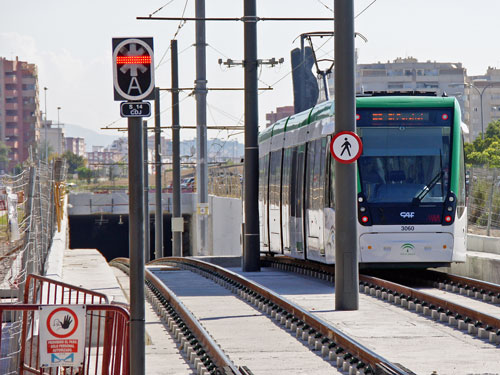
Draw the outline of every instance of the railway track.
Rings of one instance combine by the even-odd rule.
[[[279,325],[286,329],[299,340],[318,356],[323,358],[341,371],[351,374],[380,374],[395,375],[412,374],[412,372],[388,361],[334,327],[299,306],[284,299],[275,293],[235,273],[214,265],[188,258],[164,258],[150,263],[150,266],[168,265],[195,272],[228,289],[266,314]],[[209,338],[199,339],[203,333],[201,327],[191,329],[199,324],[189,318],[190,312],[180,312],[183,308],[183,304],[179,301],[172,303],[174,296],[164,297],[168,290],[149,269],[146,273],[147,283],[155,298],[163,304],[166,298],[170,306],[165,309],[179,316],[180,325],[188,327],[191,342],[196,338],[202,350],[209,356],[215,349],[204,348],[205,342],[210,342]],[[234,365],[229,373],[221,363],[219,359],[211,359],[211,363],[205,366],[209,373],[233,374],[241,373],[242,368],[238,368]],[[126,260],[121,259],[121,267],[126,267]],[[178,328],[173,334],[180,336]],[[160,306],[161,314],[166,315]],[[184,315],[189,317],[184,321]],[[247,373],[252,373],[246,368]]]
[[[209,334],[171,290],[164,285],[152,272],[147,269],[145,271],[147,291],[147,296],[157,312],[168,327],[186,357],[198,374],[237,375],[251,375],[251,372],[245,367],[237,367],[233,363],[225,354]],[[125,258],[116,258],[109,265],[116,267],[129,274],[129,259]]]
[[[399,306],[406,309],[429,317],[434,320],[453,326],[474,336],[494,344],[500,344],[500,319],[482,311],[450,301],[449,299],[419,290],[406,285],[416,281],[423,282],[444,290],[454,292],[493,304],[500,303],[500,286],[495,284],[435,271],[426,271],[418,273],[411,273],[408,279],[399,278],[405,285],[370,275],[360,275],[360,292]],[[334,280],[334,267],[285,257],[272,257],[266,256],[261,259],[263,264],[281,269],[294,271],[322,279],[332,281]]]

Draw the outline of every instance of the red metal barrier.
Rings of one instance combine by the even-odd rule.
[[[105,294],[78,287],[44,277],[30,274],[27,278],[24,293],[24,304],[0,304],[0,309],[2,320],[2,327],[0,331],[0,374],[79,375],[129,375],[129,312],[122,307],[108,304],[108,299]],[[40,368],[38,349],[40,344],[38,332],[38,317],[37,313],[40,305],[57,305],[87,305],[85,351],[85,362],[82,368],[73,367],[59,370],[55,368]],[[5,342],[9,343],[9,348],[5,349]]]
[[[24,293],[24,304],[96,304],[109,303],[107,296],[105,294],[82,288],[41,276],[30,274],[27,276]]]
[[[0,374],[18,374],[25,375],[29,374],[48,375],[129,375],[129,325],[130,317],[128,311],[120,306],[104,304],[87,304],[87,317],[84,366],[77,367],[40,368],[38,348],[40,344],[38,330],[33,327],[38,326],[36,315],[41,304],[0,304],[0,312],[2,319],[2,327],[0,331],[0,352],[2,356],[0,362]],[[10,349],[18,343],[22,346],[19,351],[9,352],[4,345],[8,345]],[[23,331],[18,335],[19,331],[14,325],[23,321]]]

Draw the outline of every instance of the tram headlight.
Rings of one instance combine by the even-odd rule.
[[[362,206],[359,208],[360,212],[365,212],[366,210],[367,209],[363,206]]]
[[[452,212],[453,211],[453,207],[452,206],[448,206],[447,209],[448,212]]]

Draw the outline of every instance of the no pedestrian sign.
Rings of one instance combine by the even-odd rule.
[[[86,305],[53,305],[47,306],[40,306],[40,330],[39,334],[40,342],[39,350],[40,356],[40,362],[42,367],[57,367],[61,366],[76,367],[82,366],[84,361],[86,310]]]
[[[338,162],[342,163],[347,164],[351,163],[355,161],[361,156],[362,152],[362,143],[360,138],[355,133],[348,131],[344,131],[335,135],[332,139],[330,145],[330,150],[332,155]]]

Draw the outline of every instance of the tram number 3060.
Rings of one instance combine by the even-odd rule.
[[[401,226],[401,231],[405,232],[406,231],[414,231],[415,229],[415,227],[413,226]]]

